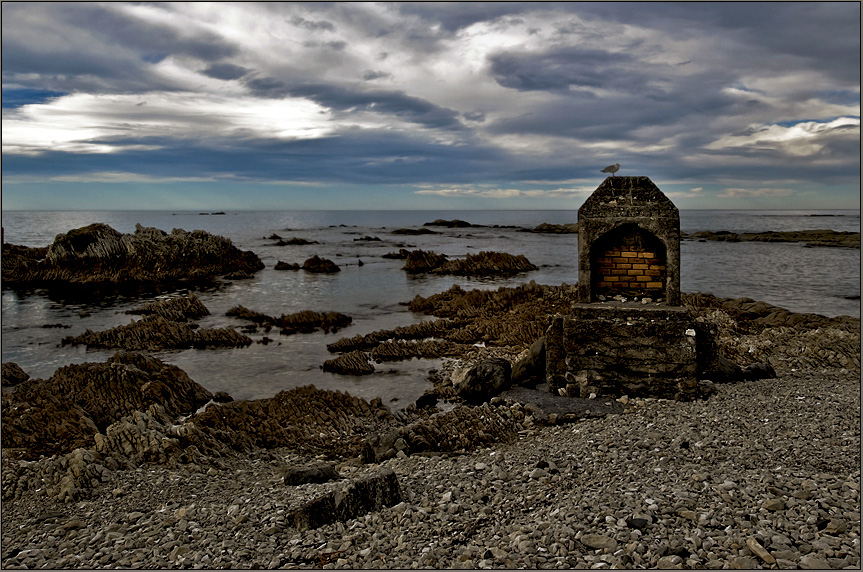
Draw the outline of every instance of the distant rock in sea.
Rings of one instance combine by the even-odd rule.
[[[160,229],[138,225],[134,234],[123,234],[104,223],[96,223],[58,235],[53,244],[42,248],[32,248],[3,243],[2,278],[8,284],[87,284],[104,283],[120,285],[165,283],[186,280],[201,280],[232,274],[253,274],[265,266],[254,252],[237,249],[229,239],[198,230],[189,232],[175,228],[170,234]]]

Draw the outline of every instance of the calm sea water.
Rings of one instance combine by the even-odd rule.
[[[379,373],[359,379],[320,372],[319,365],[331,357],[325,345],[341,338],[430,319],[408,311],[404,304],[417,295],[429,296],[457,284],[465,288],[496,288],[529,282],[555,285],[577,282],[577,235],[551,235],[520,232],[512,228],[435,229],[439,235],[393,236],[392,229],[416,228],[436,219],[460,219],[476,224],[531,228],[543,222],[558,224],[577,222],[577,211],[297,211],[229,212],[223,216],[186,212],[3,212],[2,219],[6,242],[45,247],[57,234],[95,222],[105,222],[121,232],[133,232],[136,223],[163,229],[201,229],[230,238],[241,249],[255,251],[267,267],[250,280],[228,282],[195,292],[212,314],[200,322],[204,328],[241,325],[224,313],[237,304],[275,316],[306,310],[343,312],[353,317],[353,325],[334,334],[315,333],[283,336],[270,332],[276,343],[238,349],[169,351],[156,356],[179,366],[211,391],[226,391],[239,400],[272,396],[279,391],[311,383],[320,388],[337,389],[368,398],[379,396],[396,408],[406,406],[429,388],[428,371],[441,365],[436,359],[377,365]],[[749,297],[800,312],[860,317],[860,251],[840,248],[808,248],[800,244],[684,241],[681,246],[681,287],[686,292],[703,291],[726,297]],[[2,290],[2,361],[15,361],[33,377],[48,377],[60,365],[103,360],[114,352],[59,345],[62,337],[129,323],[133,317],[122,312],[176,290],[87,299],[63,290]],[[744,232],[807,229],[860,230],[860,211],[681,211],[681,227],[684,232],[704,230]],[[382,255],[402,247],[426,249],[457,257],[487,249],[525,255],[540,270],[506,279],[479,279],[409,275],[400,269],[404,261],[383,259]],[[272,270],[277,261],[300,262],[315,254],[335,261],[343,270],[331,276]],[[279,247],[266,238],[272,234],[318,241],[316,245]],[[355,240],[367,236],[381,238],[373,242]],[[68,328],[43,328],[47,324],[62,324]]]

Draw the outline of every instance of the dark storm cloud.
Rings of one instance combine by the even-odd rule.
[[[363,74],[362,79],[365,81],[372,81],[377,79],[390,78],[392,77],[392,74],[388,72],[377,71],[371,70],[366,70]]]
[[[216,63],[201,71],[204,75],[215,79],[228,80],[234,80],[239,79],[248,74],[251,70],[241,66],[228,63]]]
[[[639,70],[634,69],[637,63],[634,57],[625,53],[616,53],[580,47],[566,47],[539,53],[504,52],[489,57],[493,77],[502,86],[523,91],[531,91],[542,90],[546,91],[565,90],[571,87],[610,87],[637,90],[643,90],[651,74],[641,66]]]

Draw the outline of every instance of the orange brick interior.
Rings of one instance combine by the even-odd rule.
[[[666,277],[666,269],[664,249],[661,243],[657,244],[643,236],[634,234],[624,235],[604,246],[600,246],[595,252],[593,275],[594,279],[594,293],[602,295],[625,294],[660,297],[664,296]]]

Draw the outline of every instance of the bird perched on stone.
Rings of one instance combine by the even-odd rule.
[[[608,166],[601,170],[601,172],[606,173],[611,173],[613,177],[614,175],[618,171],[620,167],[620,163],[615,163],[615,164]]]

